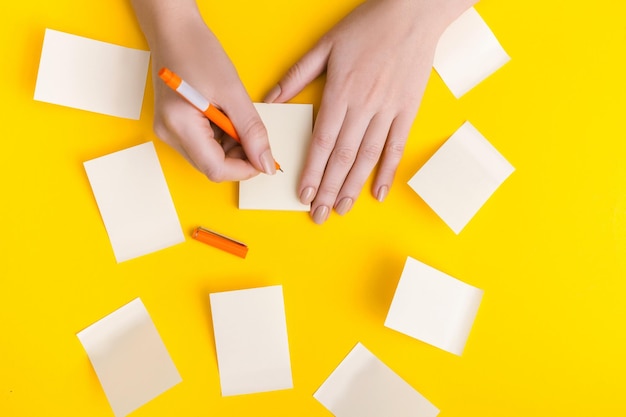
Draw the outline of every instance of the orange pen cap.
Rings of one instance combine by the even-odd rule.
[[[197,227],[193,232],[192,237],[196,240],[230,253],[241,258],[245,258],[249,248],[243,243],[230,238],[202,227]]]

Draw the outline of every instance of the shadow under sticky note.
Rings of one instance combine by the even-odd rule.
[[[185,238],[152,141],[130,148],[85,162],[84,166],[114,252],[117,263],[140,256],[183,242]]]
[[[467,121],[450,137],[408,182],[410,186],[444,221],[455,233],[459,233],[496,190],[509,176],[514,170],[513,166]]]
[[[266,210],[303,211],[308,211],[310,206],[301,203],[297,192],[298,181],[302,172],[312,131],[312,121],[313,113],[311,104],[275,104],[255,103],[256,108],[267,129],[269,140],[275,160],[281,165],[283,172],[278,171],[275,175],[260,174],[253,178],[239,182],[239,209]]]
[[[293,388],[282,286],[265,287],[223,292],[210,294],[210,300],[222,395],[227,396],[287,389]]]
[[[336,417],[433,417],[438,416],[439,410],[424,397],[362,345],[359,342],[317,391],[313,396]]]
[[[34,96],[36,100],[109,115],[137,120],[140,116],[147,76],[150,53],[86,38],[49,29],[46,29],[40,61]]]
[[[497,39],[475,8],[470,8],[464,13],[447,28],[439,39],[434,59],[434,68],[457,99],[459,98],[508,62],[510,58],[501,46]]]
[[[77,336],[85,349],[115,415],[121,417],[130,413],[180,382],[181,378],[166,349],[142,301],[138,298],[78,333]]]
[[[456,279],[416,260],[408,257],[385,322],[385,326],[457,355],[461,356],[482,299],[483,291]]]

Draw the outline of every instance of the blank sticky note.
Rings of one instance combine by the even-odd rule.
[[[454,95],[459,98],[509,61],[510,58],[486,23],[474,8],[470,8],[448,27],[439,39],[434,59],[434,67]]]
[[[150,52],[128,48],[53,30],[46,28],[34,96],[36,100],[129,119],[139,119],[147,77]]]
[[[483,295],[483,291],[458,280],[423,263],[409,257],[406,261],[404,268],[385,322],[385,326],[444,350],[458,355],[462,354],[465,345],[480,304]]]
[[[317,391],[313,396],[336,417],[436,417],[440,411],[405,381],[376,357],[359,342]]]
[[[216,293],[210,294],[210,300],[222,395],[229,396],[293,388],[282,286],[265,287]]]
[[[455,233],[459,233],[496,190],[508,177],[514,170],[513,166],[467,121],[449,138],[409,181],[408,183],[420,196],[444,221]]]
[[[141,300],[137,298],[78,333],[77,336],[85,349],[116,417],[125,416],[180,382],[181,378],[164,345],[148,313]]]
[[[239,182],[239,209],[300,211],[308,211],[311,206],[300,203],[297,191],[298,181],[302,172],[312,131],[312,104],[273,104],[255,103],[256,108],[266,127],[274,158],[281,165],[283,172],[278,171],[275,176],[260,174],[254,178]]]
[[[149,142],[85,162],[84,166],[116,257],[118,263],[171,246],[185,240],[153,143]]]

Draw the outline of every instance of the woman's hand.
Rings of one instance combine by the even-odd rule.
[[[154,129],[157,136],[174,148],[212,181],[244,180],[260,173],[275,174],[274,159],[270,149],[266,130],[233,65],[218,40],[203,21],[193,0],[133,0],[133,5],[152,52],[153,74],[155,97]],[[241,145],[212,125],[204,115],[166,86],[156,74],[161,67],[167,67],[177,73],[231,119],[241,140]]]
[[[358,7],[331,30],[303,57],[294,65],[266,97],[266,102],[286,102],[326,70],[327,78],[320,107],[313,131],[312,141],[298,190],[302,203],[311,205],[311,213],[314,221],[319,224],[325,222],[333,208],[342,216],[351,209],[372,170],[379,164],[372,188],[373,195],[380,201],[384,200],[389,191],[430,74],[436,46],[440,35],[453,20],[477,0],[369,0]]]

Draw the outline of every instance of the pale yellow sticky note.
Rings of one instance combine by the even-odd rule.
[[[222,395],[228,396],[293,388],[289,348],[287,333],[282,286],[265,287],[223,292],[210,294],[210,300]]]
[[[137,298],[83,330],[77,334],[91,362],[116,417],[125,416],[180,382],[181,378],[164,345],[142,301]]]
[[[85,162],[84,166],[117,261],[121,262],[183,242],[185,239],[153,142],[148,142]]]
[[[483,296],[483,291],[409,257],[406,262],[390,308],[385,322],[385,326],[457,355],[461,355],[464,348]]]
[[[474,8],[470,8],[448,27],[439,40],[434,59],[434,67],[445,83],[456,97],[459,98],[477,85],[509,61],[510,57],[502,47],[490,28]]]
[[[150,52],[129,48],[74,35],[46,28],[34,96],[36,100],[129,119],[139,119],[147,77]]]
[[[348,355],[315,393],[314,397],[322,404],[336,417],[434,417],[439,414],[439,410],[417,391],[359,342]]]
[[[253,178],[239,183],[239,209],[266,210],[307,211],[311,208],[300,202],[297,190],[298,181],[301,175],[312,130],[312,119],[313,115],[312,104],[275,104],[255,103],[256,108],[266,127],[275,160],[281,165],[283,172],[278,171],[274,176],[261,174]]]
[[[408,183],[420,196],[444,221],[456,234],[460,232],[504,181],[514,172],[514,168],[487,140],[470,122],[465,122],[436,152],[411,179]]]

